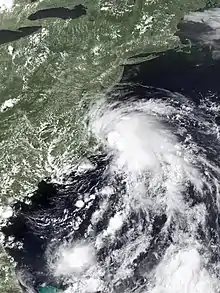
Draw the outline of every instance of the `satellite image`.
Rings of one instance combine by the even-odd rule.
[[[203,0],[46,0],[0,0],[0,223],[0,292],[7,293],[220,293],[220,63],[220,2]]]

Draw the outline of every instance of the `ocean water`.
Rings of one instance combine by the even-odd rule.
[[[11,258],[6,256],[3,250],[1,257],[1,290],[5,292],[19,292],[16,281],[12,281],[14,267],[17,263],[16,273],[20,284],[31,293],[44,283],[69,292],[219,292],[218,228],[219,190],[219,95],[218,74],[219,70],[218,47],[219,10],[215,8],[206,12],[188,13],[213,3],[169,1],[165,5],[160,1],[104,1],[65,3],[42,1],[29,2],[17,1],[1,9],[1,36],[0,131],[1,162],[0,171],[1,209],[2,241]],[[38,183],[47,177],[46,183]],[[69,9],[63,10],[59,6],[64,6]],[[180,21],[186,13],[185,21]]]

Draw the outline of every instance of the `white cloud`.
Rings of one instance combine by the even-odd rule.
[[[7,9],[11,9],[14,3],[14,1],[12,0],[0,0],[0,11],[3,10]]]

